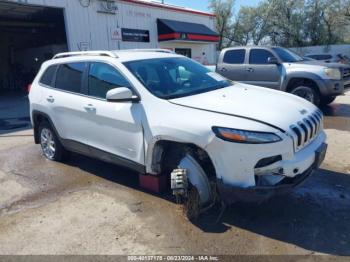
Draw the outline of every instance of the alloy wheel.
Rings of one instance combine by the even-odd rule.
[[[53,160],[55,155],[56,150],[56,146],[53,133],[52,132],[52,131],[46,128],[43,128],[41,132],[40,139],[42,150],[46,158]]]

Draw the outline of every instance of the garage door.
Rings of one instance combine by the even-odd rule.
[[[64,18],[63,9],[12,3],[4,1],[0,1],[0,74],[0,92],[22,92],[28,84],[32,81],[42,62],[52,57],[55,53],[67,50],[67,43]]]

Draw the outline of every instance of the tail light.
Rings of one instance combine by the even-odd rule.
[[[32,84],[28,84],[27,87],[27,91],[29,94],[32,87]]]

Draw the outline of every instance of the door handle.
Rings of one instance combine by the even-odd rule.
[[[252,68],[247,68],[246,71],[250,72],[254,72],[254,69]]]
[[[89,105],[84,106],[84,109],[87,111],[96,111],[96,108],[91,104],[87,104]]]
[[[53,103],[55,99],[54,100],[53,96],[48,96],[50,97],[46,97],[48,98],[46,99],[49,103]]]

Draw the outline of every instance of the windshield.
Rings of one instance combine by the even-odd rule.
[[[165,99],[169,99],[193,95],[214,90],[232,85],[232,82],[190,59],[186,58],[172,57],[174,58],[162,58],[141,60],[126,62],[124,64],[141,83],[153,94],[158,97]]]
[[[295,53],[289,50],[284,48],[276,47],[277,48],[272,48],[277,54],[283,62],[299,62],[304,60],[304,59]]]

